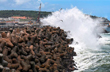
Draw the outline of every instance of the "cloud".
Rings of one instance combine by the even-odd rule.
[[[6,2],[8,0],[0,0],[0,2]]]
[[[45,3],[44,4],[44,8],[43,6],[42,10],[47,11],[54,11],[58,9],[59,9],[60,5],[59,7],[59,4],[52,4],[47,2]]]
[[[40,0],[13,0],[16,4],[17,5],[24,5],[28,7],[36,7],[34,8],[38,9],[41,2],[42,8],[45,6],[43,2]]]
[[[56,4],[43,1],[44,0],[0,0],[1,5],[0,3],[1,6],[0,9],[9,9],[13,10],[11,9],[16,10],[33,10],[38,11],[39,10],[40,2],[41,4],[41,11],[53,11],[58,9],[59,7],[59,6],[58,4],[56,8]],[[5,1],[6,1],[6,2],[5,3]]]
[[[41,2],[42,8],[46,5],[40,0],[38,0],[37,3],[38,4],[40,4]],[[39,5],[36,7],[39,8]]]
[[[41,9],[45,7],[45,3],[44,3],[40,0],[32,0],[26,4],[25,3],[25,7],[27,7],[35,10],[39,10],[40,2],[41,4]]]
[[[21,5],[21,4],[31,1],[29,0],[13,0],[15,1],[17,5]]]

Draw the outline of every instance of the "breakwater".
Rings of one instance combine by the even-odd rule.
[[[1,33],[0,44],[0,50],[1,56],[0,54],[1,62],[1,66],[0,68],[2,71],[3,72],[9,71],[14,72],[70,72],[76,70],[76,66],[74,60],[73,61],[73,56],[76,56],[76,53],[74,51],[74,47],[70,47],[69,44],[71,44],[73,40],[73,38],[67,38],[67,35],[65,31],[59,27],[44,26],[39,28],[35,28],[37,27],[29,28],[30,27],[22,28],[17,28],[7,32],[8,33],[3,32]],[[5,66],[4,64],[5,62]]]

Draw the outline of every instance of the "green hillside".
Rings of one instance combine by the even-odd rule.
[[[37,19],[39,12],[40,11],[33,11],[19,10],[1,10],[0,13],[0,17],[7,18],[7,17],[16,16],[22,16],[31,17],[35,20],[37,20]],[[41,11],[40,17],[45,17],[52,13],[52,12]],[[94,19],[99,18],[101,18],[105,21],[109,21],[107,18],[94,16],[93,15],[89,15],[90,17]],[[87,13],[86,15],[88,15]]]
[[[16,16],[21,16],[32,17],[33,19],[37,19],[39,12],[37,11],[31,11],[17,10],[1,10],[0,13],[0,17],[7,18],[7,17]],[[50,13],[51,15],[51,12],[41,11],[40,17],[45,17],[49,15]]]

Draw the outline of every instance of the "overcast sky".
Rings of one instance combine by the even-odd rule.
[[[45,11],[56,11],[60,9],[61,8],[65,9],[69,9],[76,6],[76,7],[82,11],[87,14],[95,15],[101,17],[105,17],[109,19],[110,21],[110,0],[0,0],[0,10],[38,10],[39,5],[41,2],[42,6],[42,9],[40,10]]]

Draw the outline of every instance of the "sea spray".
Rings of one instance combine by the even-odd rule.
[[[54,12],[53,11],[52,15],[48,16],[49,17],[42,19],[44,20],[40,20],[43,22],[43,25],[49,25],[53,26],[60,27],[66,31],[70,31],[70,33],[71,34],[67,35],[75,39],[74,40],[74,41],[72,45],[70,45],[75,47],[75,52],[76,50],[77,56],[76,55],[75,60],[77,64],[79,70],[76,71],[78,72],[83,71],[91,67],[92,66],[93,68],[99,65],[100,64],[95,64],[97,61],[101,59],[100,55],[103,55],[99,53],[93,53],[99,50],[100,52],[100,46],[98,41],[97,34],[101,32],[102,30],[101,25],[100,27],[100,22],[103,20],[99,19],[94,19],[96,20],[92,19],[89,15],[86,15],[82,12],[76,7],[73,7],[75,8],[63,10]],[[90,72],[95,72],[91,70]]]
[[[83,14],[83,12],[82,12],[78,9],[75,7],[71,9],[68,9],[54,12],[53,11],[52,15],[51,15],[46,18],[45,18],[42,20],[43,24],[48,25],[48,24],[54,26],[58,27],[58,26],[65,30],[66,31],[70,31],[71,35],[71,37],[72,37],[77,41],[80,43],[84,43],[83,44],[87,46],[85,47],[96,47],[97,45],[97,36],[96,38],[97,34],[96,36],[97,32],[96,28],[98,25],[99,23],[100,25],[99,20],[94,20],[88,15]]]

